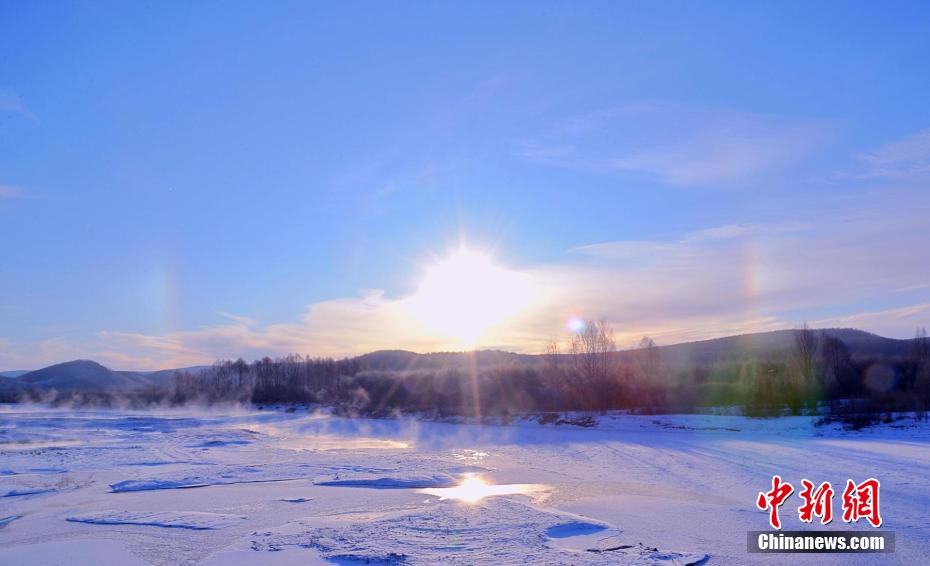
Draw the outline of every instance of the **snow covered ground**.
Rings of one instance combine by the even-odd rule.
[[[543,425],[525,419],[504,427],[427,422],[412,419],[380,420],[347,419],[299,410],[194,409],[135,412],[112,410],[55,410],[43,406],[0,406],[0,564],[358,564],[590,564],[921,563],[930,552],[930,425],[905,421],[859,432],[813,427],[808,417],[757,420],[731,416],[599,416],[595,428]],[[775,473],[799,487],[801,478],[843,486],[847,480],[881,479],[883,529],[896,531],[896,553],[883,555],[763,555],[746,553],[746,531],[767,529],[767,514],[754,508],[757,492],[768,489]],[[797,495],[781,508],[785,530],[804,529],[796,517]],[[864,522],[850,528],[869,534],[873,529]],[[835,519],[830,528],[842,530],[850,527]]]

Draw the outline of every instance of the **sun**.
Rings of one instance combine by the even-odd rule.
[[[464,247],[429,267],[417,291],[411,298],[408,304],[411,314],[432,332],[451,339],[450,347],[463,348],[475,347],[491,328],[508,320],[528,307],[534,301],[537,294],[537,287],[529,275],[504,268],[496,264],[490,254],[473,251]]]

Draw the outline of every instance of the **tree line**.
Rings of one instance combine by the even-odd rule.
[[[691,412],[734,408],[749,416],[821,415],[825,422],[837,420],[855,427],[890,419],[903,412],[915,412],[922,418],[930,407],[930,343],[925,329],[919,329],[907,355],[854,355],[840,338],[802,326],[794,330],[791,350],[778,355],[754,354],[701,362],[667,363],[653,339],[645,336],[634,351],[618,352],[612,326],[605,320],[589,322],[563,340],[549,343],[542,355],[530,356],[491,351],[421,355],[398,351],[338,359],[291,355],[274,359],[218,361],[203,372],[176,371],[164,386],[128,393],[91,392],[59,394],[50,401],[143,405],[158,403],[177,405],[189,403],[321,404],[349,414],[380,416],[412,412],[430,415],[508,419],[518,414],[618,410],[646,413]]]

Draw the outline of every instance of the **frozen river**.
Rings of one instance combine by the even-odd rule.
[[[757,493],[770,488],[773,473],[800,487],[801,478],[830,482],[839,493],[847,480],[880,479],[883,528],[896,532],[896,553],[881,555],[790,555],[791,563],[919,563],[930,551],[930,425],[910,422],[858,432],[813,427],[808,417],[763,420],[718,416],[599,416],[596,428],[546,425],[520,420],[507,427],[417,421],[345,419],[305,411],[237,410],[84,411],[9,405],[0,408],[0,564],[355,564],[529,564],[722,564],[785,563],[786,555],[747,554],[746,532],[768,529],[768,514],[755,508]],[[785,530],[800,529],[797,493],[780,509]],[[835,519],[828,529],[875,531],[864,521],[851,526]]]

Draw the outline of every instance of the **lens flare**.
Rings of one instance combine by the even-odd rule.
[[[585,323],[583,319],[579,317],[573,317],[568,320],[567,327],[571,333],[579,333],[583,331],[585,327]]]

